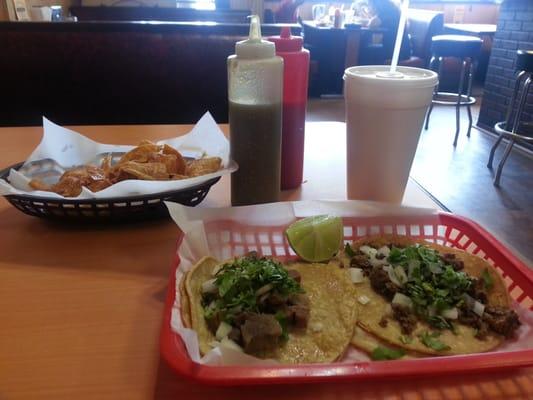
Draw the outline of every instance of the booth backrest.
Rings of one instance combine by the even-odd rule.
[[[122,6],[118,7],[100,6],[74,6],[69,9],[72,15],[77,17],[78,21],[147,21],[151,20],[184,22],[189,21],[206,21],[230,23],[246,23],[251,10],[200,10],[188,8],[148,7],[134,7]]]
[[[248,24],[158,23],[114,22],[40,23],[6,22],[0,24],[0,83],[4,105],[0,109],[0,126],[40,125],[42,115],[60,124],[143,124],[194,123],[208,110],[219,123],[227,122],[227,57],[234,53],[235,42],[247,37]],[[264,36],[278,34],[282,25],[263,25]],[[290,25],[294,34],[300,34],[299,26]]]
[[[441,34],[443,30],[444,18],[443,13],[429,10],[413,9],[409,9],[408,18],[408,31],[411,37],[412,51],[413,56],[421,58],[424,62],[424,66],[428,66],[430,57],[431,40],[433,36]]]

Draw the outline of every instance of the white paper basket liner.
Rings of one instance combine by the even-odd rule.
[[[128,180],[119,182],[99,192],[92,192],[84,187],[79,197],[70,197],[67,199],[98,199],[151,194],[186,189],[223,175],[229,174],[237,169],[237,165],[229,159],[229,142],[208,111],[198,122],[188,134],[169,139],[161,140],[157,144],[167,144],[175,148],[186,157],[198,158],[204,155],[221,157],[223,169],[214,173],[182,180],[162,181]],[[127,152],[136,146],[102,144],[92,140],[76,132],[55,124],[43,117],[43,137],[40,143],[27,160],[24,165],[34,161],[49,159],[54,160],[65,169],[88,164],[99,155],[111,152]],[[7,181],[0,178],[0,195],[18,195],[22,194],[30,196],[55,198],[59,199],[66,198],[53,192],[31,190],[29,186],[30,179],[12,168]]]

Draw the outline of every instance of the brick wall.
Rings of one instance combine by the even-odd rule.
[[[485,84],[484,93],[478,123],[483,128],[491,129],[496,122],[504,120],[506,112],[515,83],[515,65],[516,53],[517,49],[533,50],[533,0],[505,0],[501,7],[497,28],[494,38]],[[526,109],[525,120],[533,121],[533,87],[531,88]]]

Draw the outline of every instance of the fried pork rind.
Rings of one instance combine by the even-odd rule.
[[[127,161],[129,162],[121,163],[114,167],[117,175],[117,181],[128,179],[155,180],[167,180],[170,178],[165,164],[157,162],[145,163],[141,163],[133,161]]]
[[[140,143],[139,146],[131,150],[127,153],[119,160],[118,165],[123,164],[130,161],[134,161],[140,163],[153,163],[153,162],[166,164],[167,170],[167,174],[184,174],[186,167],[186,162],[178,151],[170,146],[166,145],[158,145],[146,140]]]
[[[150,161],[154,153],[156,154],[160,152],[163,147],[149,142],[141,142],[142,144],[123,155],[117,164],[121,164],[130,161],[134,161],[142,163],[146,163]]]
[[[37,179],[33,179],[29,182],[29,186],[33,189],[35,190],[46,191],[51,191],[51,185],[49,185],[45,183],[41,180],[36,178]]]
[[[85,166],[73,169],[64,173],[56,184],[48,185],[37,179],[31,180],[29,184],[32,189],[55,192],[66,197],[76,197],[81,193],[84,186],[93,192],[98,192],[118,182],[130,179],[151,180],[180,180],[203,175],[217,171],[221,168],[221,159],[217,157],[204,158],[187,163],[179,152],[167,144],[159,145],[147,140],[142,140],[139,145],[123,155],[116,164],[112,165],[112,154],[107,155],[101,160],[100,168],[95,166]]]
[[[204,175],[218,171],[220,169],[222,161],[220,157],[206,157],[208,158],[203,158],[192,161],[188,163],[187,168],[187,175],[191,176],[191,177]]]
[[[176,158],[176,167],[175,172],[171,172],[171,173],[180,174],[185,174],[187,165],[186,164],[185,160],[182,156],[177,150],[166,144],[164,144],[163,147],[162,153],[165,155],[175,156]]]
[[[348,346],[354,331],[356,319],[356,293],[346,270],[342,270],[332,265],[300,263],[292,263],[285,266],[289,269],[298,271],[301,277],[301,285],[309,299],[310,305],[310,315],[308,324],[305,330],[289,332],[288,340],[278,348],[261,355],[261,358],[272,359],[288,364],[330,362],[334,361],[342,357]],[[210,344],[215,338],[206,323],[201,302],[202,296],[201,291],[202,283],[212,278],[213,269],[220,263],[215,259],[210,257],[205,257],[187,273],[185,284],[187,300],[182,303],[182,317],[187,325],[189,317],[191,325],[198,335],[200,350],[203,355],[211,349]],[[183,308],[188,302],[189,308]]]
[[[76,197],[81,193],[83,185],[93,191],[101,190],[111,185],[111,181],[106,176],[105,172],[100,168],[93,166],[83,166],[68,171],[64,173],[56,184],[50,186],[37,179],[30,181],[30,186],[37,190],[51,191],[67,197]]]

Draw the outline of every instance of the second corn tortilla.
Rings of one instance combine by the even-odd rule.
[[[402,335],[401,328],[398,322],[392,318],[388,318],[388,324],[384,327],[380,326],[380,321],[387,313],[390,303],[372,289],[369,279],[367,277],[363,282],[355,284],[358,296],[367,296],[371,301],[364,305],[359,305],[358,318],[357,324],[365,330],[380,339],[394,346],[421,353],[436,355],[446,355],[476,353],[488,351],[498,346],[504,340],[500,335],[490,334],[483,340],[475,338],[476,329],[456,322],[455,327],[456,331],[455,335],[449,330],[442,330],[438,340],[452,348],[447,351],[437,351],[425,346],[420,340],[418,336],[425,332],[430,332],[434,330],[427,323],[419,321],[415,330],[411,335],[413,339],[411,343],[403,343],[401,339]],[[403,247],[419,243],[437,250],[440,254],[453,253],[456,257],[464,262],[464,271],[472,277],[479,278],[486,268],[492,278],[493,286],[489,293],[489,305],[494,306],[500,306],[509,307],[510,301],[504,282],[496,270],[486,261],[463,251],[422,241],[416,241],[410,238],[388,235],[374,236],[356,241],[352,246],[354,250],[366,244],[378,248],[391,243]]]

